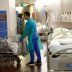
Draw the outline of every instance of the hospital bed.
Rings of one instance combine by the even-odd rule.
[[[65,72],[66,71],[67,72],[72,71],[72,30],[70,30],[72,27],[71,23],[70,25],[63,23],[57,24],[59,23],[55,24],[57,23],[54,24],[53,22],[53,25],[51,24],[53,27],[53,33],[49,33],[48,37],[47,48],[47,60],[48,68],[48,72]]]
[[[39,21],[37,24],[36,22],[37,27],[37,31],[41,39],[42,40],[46,40],[47,39],[46,36],[47,29],[45,24],[41,24]]]

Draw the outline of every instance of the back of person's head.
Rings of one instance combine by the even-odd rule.
[[[24,12],[25,15],[29,17],[30,17],[30,12]]]

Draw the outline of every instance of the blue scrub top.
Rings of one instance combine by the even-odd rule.
[[[38,34],[36,28],[36,21],[31,18],[26,22],[26,24],[24,30],[21,37],[22,37],[23,40],[27,35],[28,37],[28,47],[27,47],[29,51],[33,49],[34,48],[33,45],[33,41],[31,40],[38,38]]]

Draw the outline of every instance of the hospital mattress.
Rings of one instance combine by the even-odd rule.
[[[66,52],[71,52],[72,54],[72,39],[68,38],[70,39],[62,39],[52,40],[49,45],[48,47],[49,49],[52,53],[56,53],[64,50],[71,50]]]
[[[67,50],[72,49],[72,44],[68,44],[70,45],[62,45],[56,46],[52,46],[49,48],[52,53],[56,53],[63,50]],[[72,50],[70,50],[71,53],[72,51]],[[68,51],[68,52],[69,52],[69,51]]]

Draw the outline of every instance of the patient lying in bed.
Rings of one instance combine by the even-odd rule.
[[[58,27],[60,28],[55,28],[52,35],[52,39],[49,43],[49,47],[48,45],[49,50],[53,53],[66,49],[68,49],[72,48],[72,30],[67,30],[69,29]]]

